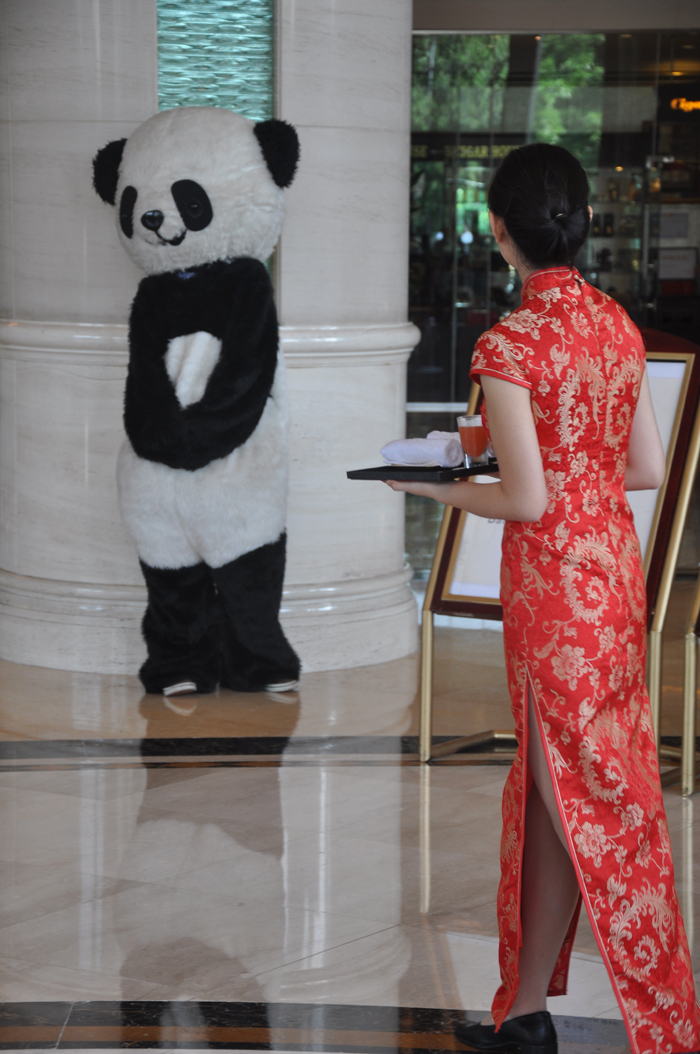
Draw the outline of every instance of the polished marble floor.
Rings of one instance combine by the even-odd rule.
[[[296,696],[222,694],[174,701],[143,695],[135,678],[66,673],[0,663],[0,1048],[104,1049],[124,1047],[363,1051],[464,1049],[451,1036],[455,1019],[487,1010],[497,982],[496,892],[501,793],[508,757],[473,756],[422,767],[417,764],[417,656],[380,666],[306,675]],[[510,726],[499,632],[439,628],[436,643],[436,735],[447,736]],[[549,1004],[558,1019],[563,1054],[627,1049],[620,1015],[589,927],[581,924],[572,964],[570,994]],[[700,972],[700,807],[670,786],[665,793],[682,905]],[[678,584],[666,643],[664,735],[678,735],[683,622],[690,586]]]

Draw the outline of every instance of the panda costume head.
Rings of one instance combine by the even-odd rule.
[[[102,199],[117,207],[117,227],[122,244],[135,263],[149,275],[197,266],[213,261],[249,257],[264,261],[271,253],[279,237],[284,217],[284,190],[293,180],[300,152],[295,130],[283,121],[273,119],[257,123],[231,111],[213,107],[184,107],[158,113],[139,126],[129,138],[111,142],[100,150],[93,161],[94,188]]]

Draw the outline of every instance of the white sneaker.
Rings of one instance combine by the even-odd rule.
[[[168,686],[164,688],[162,694],[167,697],[174,696],[180,696],[194,694],[198,691],[195,683],[191,681],[184,681],[173,685]]]
[[[299,680],[290,680],[288,681],[275,683],[266,685],[264,691],[268,692],[279,693],[289,692],[298,690],[299,685]]]

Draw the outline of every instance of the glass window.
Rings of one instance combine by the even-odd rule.
[[[195,0],[157,0],[158,38],[158,81],[159,109],[164,110],[182,106],[216,106],[229,108],[256,122],[273,117],[273,80],[274,0]],[[265,262],[274,284],[276,280],[275,252]]]
[[[160,110],[181,106],[204,105],[227,107],[256,121],[272,117],[273,99],[273,0],[181,0],[158,0],[158,55],[159,105]]]
[[[470,386],[468,375],[474,344],[479,335],[520,304],[520,279],[498,252],[488,227],[487,190],[493,169],[512,148],[535,140],[562,145],[579,157],[589,176],[594,214],[591,235],[575,263],[587,279],[622,303],[636,322],[700,341],[700,298],[698,294],[698,248],[700,244],[700,34],[691,31],[674,33],[415,35],[413,50],[412,151],[410,254],[410,316],[423,335],[408,365],[408,435],[425,435],[430,428],[454,429],[454,414],[465,408]],[[407,496],[407,548],[418,578],[428,575],[441,510],[423,499]]]

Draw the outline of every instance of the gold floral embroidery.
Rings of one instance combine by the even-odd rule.
[[[605,828],[601,825],[592,825],[586,821],[574,836],[574,840],[580,853],[584,857],[591,857],[597,867],[601,866],[603,857],[612,847],[605,834]]]
[[[546,324],[548,320],[544,315],[536,315],[530,310],[525,308],[512,314],[503,320],[503,326],[516,332],[529,334],[533,339],[539,339],[539,334],[540,328]]]
[[[566,644],[561,650],[552,657],[552,670],[557,677],[568,682],[569,687],[573,692],[576,688],[578,680],[588,671],[588,663],[585,657],[585,651],[583,647],[576,647]]]

